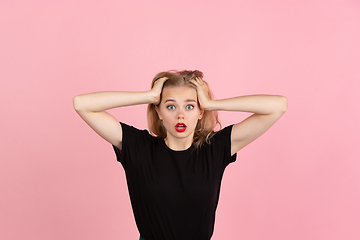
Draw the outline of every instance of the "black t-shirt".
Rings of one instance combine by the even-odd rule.
[[[211,139],[211,144],[206,144],[197,150],[193,145],[188,149],[181,151],[174,151],[166,145],[163,138],[154,137],[146,130],[140,130],[128,125],[121,123],[123,134],[121,152],[117,147],[113,146],[118,160],[122,165],[125,171],[130,198],[136,223],[141,236],[147,240],[209,240],[213,233],[215,218],[215,213],[218,202],[222,176],[227,165],[236,160],[236,153],[231,156],[231,136],[232,125],[217,132]]]

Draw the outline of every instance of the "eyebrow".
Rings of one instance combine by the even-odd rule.
[[[187,99],[186,102],[195,102],[195,103],[197,102],[193,99]],[[177,102],[173,99],[168,99],[163,103],[170,102],[168,101]]]

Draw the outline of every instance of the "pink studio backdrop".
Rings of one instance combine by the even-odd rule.
[[[358,139],[359,124],[360,4],[357,0],[269,1],[232,0],[227,1],[21,1],[1,1],[0,14],[0,102],[1,106],[0,195],[0,239],[8,240],[119,239],[138,239],[139,235],[133,217],[122,166],[117,162],[111,146],[92,131],[77,115],[72,106],[72,97],[78,94],[106,90],[141,91],[147,90],[154,75],[158,72],[171,69],[201,69],[217,98],[221,98],[260,93],[285,95],[289,101],[288,112],[267,133],[238,153],[237,161],[228,167],[224,176],[213,239],[284,240],[315,240],[360,239],[360,171]],[[146,128],[146,105],[110,110],[120,120],[140,128]],[[224,126],[241,121],[249,114],[221,112],[220,117]]]

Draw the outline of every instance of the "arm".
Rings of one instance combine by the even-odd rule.
[[[98,134],[107,141],[121,149],[122,137],[122,128],[117,119],[105,111],[106,110],[118,107],[152,103],[157,104],[160,99],[160,95],[163,83],[165,82],[167,78],[162,78],[157,80],[154,86],[150,91],[140,92],[123,92],[119,91],[105,92],[100,92],[78,95],[73,98],[73,104],[74,108],[81,118]]]
[[[282,115],[286,112],[288,103],[286,97],[277,95],[257,95],[241,96],[232,98],[217,100],[212,100],[208,97],[207,90],[207,85],[202,82],[201,79],[192,82],[197,86],[200,107],[205,110],[218,110],[233,111],[250,112],[254,114],[239,123],[234,124],[231,135],[231,155],[232,155],[256,139],[268,130],[273,124],[279,120]]]

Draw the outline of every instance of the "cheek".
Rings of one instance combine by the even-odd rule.
[[[196,113],[197,114],[193,114],[195,115],[194,118],[198,119],[202,117],[202,113],[199,109]]]
[[[198,121],[199,121],[200,115],[201,114],[193,114],[190,119],[190,120],[194,126],[196,126]]]
[[[162,114],[163,121],[164,123],[167,122],[172,122],[174,118],[175,117],[171,115],[173,114],[166,113],[168,114]]]

